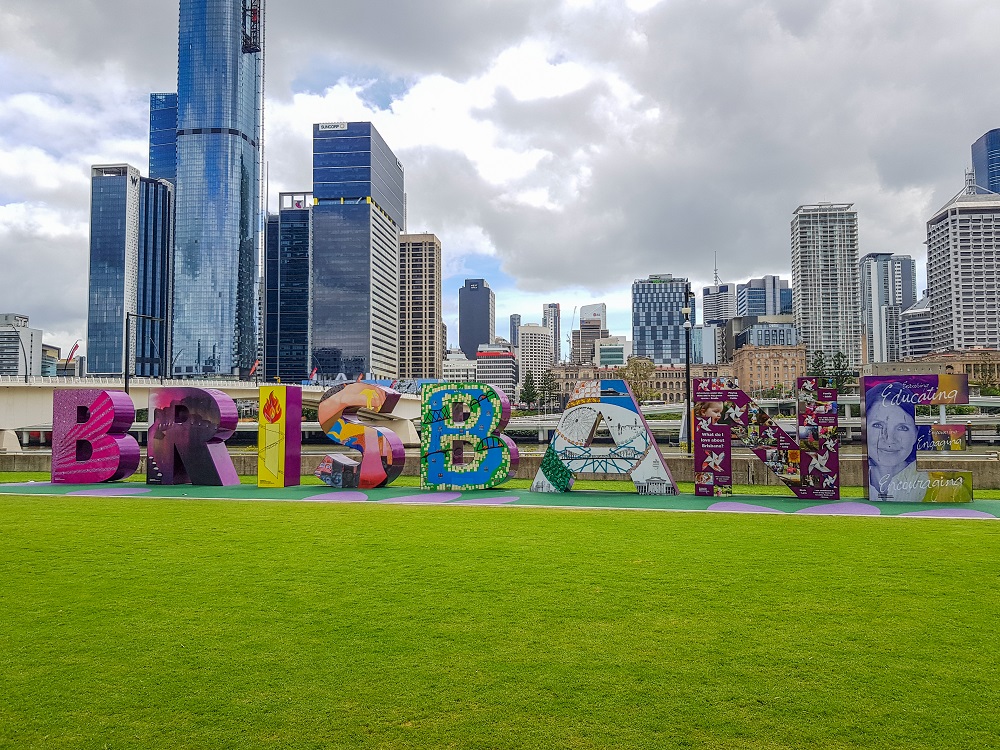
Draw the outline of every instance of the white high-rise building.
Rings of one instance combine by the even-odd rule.
[[[553,347],[551,335],[548,327],[539,325],[522,325],[519,330],[518,364],[519,374],[519,385],[523,386],[526,375],[530,372],[537,388],[543,374],[551,369],[553,362],[552,353]]]
[[[560,338],[561,334],[560,323],[560,307],[559,303],[548,303],[543,306],[542,323],[550,332],[553,344],[553,364],[558,364],[561,360],[561,353]]]
[[[927,224],[927,259],[928,291],[934,350],[960,350],[978,346],[992,348],[1000,347],[1000,218],[1000,194],[960,194],[934,214]]]
[[[854,368],[859,366],[861,359],[857,212],[853,210],[853,204],[822,203],[815,205],[801,205],[795,210],[791,223],[791,259],[794,294],[793,307],[794,322],[802,337],[810,357],[817,351],[822,351],[828,363],[838,350],[846,355],[849,365]]]
[[[721,325],[737,316],[737,285],[732,283],[723,283],[704,287],[702,292],[703,306],[703,323],[717,325]]]
[[[909,255],[893,255],[889,253],[869,253],[860,259],[860,294],[863,344],[862,349],[862,363],[881,362],[895,362],[901,359],[899,326],[901,313],[916,302],[916,265]]]
[[[487,384],[503,391],[510,401],[514,402],[517,383],[517,365],[512,347],[508,344],[483,344],[478,347],[476,362],[476,382]]]
[[[900,355],[902,360],[919,357],[930,353],[933,349],[933,337],[931,327],[930,297],[924,297],[900,314]]]
[[[461,349],[452,349],[447,352],[442,363],[442,378],[447,382],[477,382],[477,361],[467,359]]]

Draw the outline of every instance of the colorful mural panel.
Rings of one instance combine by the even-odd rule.
[[[510,403],[505,393],[488,385],[476,383],[438,383],[422,385],[421,488],[438,490],[487,489],[502,484],[517,470],[519,453],[514,441],[500,432],[510,419]]]
[[[900,502],[971,502],[973,498],[972,473],[967,471],[919,471],[916,466],[917,452],[921,450],[943,450],[946,441],[950,450],[960,431],[964,439],[965,427],[960,425],[933,425],[922,431],[916,423],[916,407],[968,403],[967,375],[929,375],[868,376],[861,379],[863,427],[862,432],[865,449],[864,478],[866,498],[875,501]]]
[[[571,490],[577,474],[610,474],[631,477],[639,494],[656,495],[676,495],[678,489],[648,425],[628,384],[623,380],[581,381],[572,393],[531,487],[534,492],[565,492]],[[593,445],[598,427],[602,422],[606,425],[614,446]]]
[[[130,477],[140,465],[140,451],[137,441],[127,433],[136,418],[132,400],[124,391],[82,390],[56,390],[53,395],[53,418],[51,479],[53,483],[75,483],[84,484],[114,481]]]
[[[797,382],[797,438],[789,435],[730,378],[695,378],[694,383],[694,432],[695,494],[701,496],[727,496],[732,494],[731,441],[734,436],[753,451],[776,476],[801,499],[839,499],[839,439],[836,389],[816,378],[799,378]]]
[[[300,485],[301,455],[302,389],[296,386],[275,386],[269,385],[259,388],[258,433],[258,453],[257,484],[261,487],[287,487]]]
[[[148,437],[147,483],[162,485],[190,484],[209,486],[226,486],[239,484],[239,478],[224,442],[235,432],[238,421],[236,402],[221,390],[185,387],[171,387],[151,390],[149,396],[150,423]]]
[[[358,473],[356,486],[369,489],[388,485],[402,473],[405,461],[405,450],[401,439],[391,429],[368,426],[360,423],[356,415],[361,408],[377,413],[390,414],[400,398],[399,392],[383,386],[362,382],[335,385],[324,394],[318,407],[318,416],[321,427],[332,441],[361,453],[360,469]],[[320,473],[321,465],[316,474],[322,478]]]

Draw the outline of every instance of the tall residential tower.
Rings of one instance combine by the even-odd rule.
[[[859,299],[858,230],[857,214],[852,204],[821,203],[814,205],[801,205],[795,210],[791,223],[791,252],[792,282],[795,292],[793,313],[795,323],[811,357],[815,352],[822,351],[828,363],[838,351],[846,355],[850,367],[858,367],[861,361]]]

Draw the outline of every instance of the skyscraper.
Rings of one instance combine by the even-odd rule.
[[[919,357],[930,353],[933,349],[933,336],[931,326],[930,297],[924,296],[900,315],[900,355],[903,360]]]
[[[264,329],[264,345],[262,369],[263,379],[270,382],[278,378],[285,383],[297,383],[309,376],[311,370],[309,346],[310,338],[310,294],[311,280],[310,269],[313,197],[310,193],[279,193],[279,211],[268,216],[265,239],[263,325]]]
[[[695,297],[691,294],[690,283],[686,278],[674,277],[670,274],[658,274],[634,281],[632,287],[632,333],[634,355],[649,358],[657,364],[684,364],[686,355],[683,308],[690,307],[690,323],[695,323]]]
[[[138,169],[127,164],[93,166],[92,172],[87,351],[89,373],[97,375],[122,375],[126,328],[129,327],[128,363],[129,373],[144,376],[157,376],[170,365],[171,290],[173,247],[173,190],[169,182],[141,177]]]
[[[954,198],[934,214],[927,224],[927,259],[928,291],[934,349],[950,350],[965,349],[977,346],[996,348],[1000,345],[1000,196],[992,194],[971,195],[962,193]]]
[[[607,325],[607,310],[605,302],[581,306],[579,328],[571,331],[571,346],[570,359],[573,364],[590,364],[594,362],[596,354],[595,342],[610,335]]]
[[[459,346],[469,359],[475,359],[480,345],[493,343],[495,327],[495,298],[492,290],[484,279],[466,279],[464,285],[459,290]]]
[[[176,93],[152,93],[150,97],[149,177],[153,179],[166,179],[176,186],[177,164],[177,142],[178,98]]]
[[[971,147],[973,168],[977,193],[1000,193],[1000,129],[993,129],[981,136]]]
[[[519,379],[519,385],[523,387],[527,374],[531,373],[536,389],[541,381],[542,375],[552,368],[552,344],[551,333],[548,327],[539,325],[521,325],[519,333],[520,344],[517,356]]]
[[[900,340],[900,314],[916,302],[916,268],[913,259],[907,255],[893,255],[889,253],[869,253],[860,259],[860,293],[863,343],[862,362],[895,362],[901,359]]]
[[[561,361],[560,330],[560,307],[559,303],[548,303],[543,306],[542,321],[542,325],[549,329],[552,341],[553,349],[553,364],[557,364]]]
[[[737,316],[764,316],[792,314],[793,310],[793,294],[788,281],[773,275],[766,275],[761,278],[753,278],[742,284],[737,284]]]
[[[736,285],[731,283],[717,284],[711,286],[703,287],[702,297],[703,303],[703,323],[714,325],[724,325],[726,321],[736,317],[737,303]]]
[[[262,89],[261,0],[180,0],[176,149],[176,250],[174,278],[174,375],[247,373],[255,360],[257,343],[256,330],[258,239],[261,212],[260,199]]]
[[[522,317],[520,314],[512,314],[509,316],[510,326],[510,333],[509,342],[515,348],[519,346],[519,329]]]
[[[442,247],[439,238],[431,233],[401,234],[399,260],[399,378],[441,378],[446,346],[441,336],[442,300]]]
[[[368,372],[379,378],[394,378],[398,376],[399,356],[398,328],[399,320],[399,235],[404,222],[404,168],[371,122],[336,122],[315,124],[313,134],[313,193],[312,316],[312,363],[320,374],[332,377],[343,372],[349,379]]]
[[[857,214],[852,204],[821,203],[816,205],[801,205],[795,210],[791,223],[791,252],[792,280],[795,293],[793,313],[795,323],[811,357],[816,351],[822,351],[828,363],[838,351],[846,355],[850,367],[857,367],[860,363],[860,337],[858,243]]]

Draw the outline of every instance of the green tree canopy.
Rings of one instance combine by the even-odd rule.
[[[528,371],[525,376],[521,389],[520,400],[530,409],[533,404],[537,402],[539,398],[539,394],[535,384],[532,372]]]

